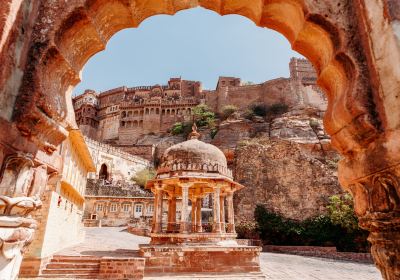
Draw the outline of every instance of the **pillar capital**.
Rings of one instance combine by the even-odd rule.
[[[394,168],[373,174],[352,182],[352,184],[346,186],[346,189],[350,191],[354,199],[354,206],[355,212],[359,219],[359,223],[360,227],[370,232],[368,239],[371,244],[371,252],[376,265],[381,271],[384,279],[389,280],[400,279],[400,166]]]

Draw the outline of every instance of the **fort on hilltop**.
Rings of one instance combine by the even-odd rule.
[[[292,58],[289,64],[290,72],[290,77],[273,79],[259,84],[243,83],[240,78],[230,77],[220,77],[215,90],[203,90],[201,81],[190,81],[179,78],[171,78],[167,85],[139,86],[129,88],[125,86],[98,93],[92,90],[87,90],[81,95],[77,96],[73,100],[77,123],[84,134],[95,140],[117,145],[121,147],[135,145],[139,137],[149,133],[167,132],[174,123],[192,120],[192,109],[199,104],[206,104],[215,112],[221,112],[225,105],[233,105],[241,109],[245,109],[253,104],[261,103],[268,105],[283,103],[290,106],[302,104],[309,105],[325,110],[327,102],[326,98],[316,84],[317,76],[311,64],[306,59]],[[138,154],[137,150],[131,153]]]

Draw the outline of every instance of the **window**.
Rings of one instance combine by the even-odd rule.
[[[141,204],[137,204],[135,207],[135,212],[137,213],[141,213],[142,211],[142,205]]]
[[[99,211],[103,211],[103,204],[97,204],[97,206],[96,210]]]
[[[123,207],[123,211],[125,212],[129,212],[130,208],[130,205],[128,204],[124,204]]]
[[[114,204],[111,204],[110,208],[110,212],[116,212],[117,210],[117,204],[113,203]]]
[[[155,205],[151,204],[147,206],[147,212],[149,213],[153,213],[154,211],[154,206]]]

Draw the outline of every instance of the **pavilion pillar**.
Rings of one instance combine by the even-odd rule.
[[[196,202],[196,232],[202,232],[202,216],[201,212],[202,206],[202,199],[201,197],[197,197]]]
[[[228,221],[227,232],[230,233],[235,233],[234,215],[233,200],[233,192],[228,192],[227,197],[227,207]]]
[[[158,188],[156,188],[155,199],[155,206],[153,218],[153,232],[156,233],[160,233],[162,230],[162,223],[163,203],[163,190]]]
[[[211,230],[215,233],[221,233],[220,211],[220,187],[216,187],[214,190],[213,205],[213,230]]]
[[[170,232],[175,232],[176,228],[176,197],[177,196],[173,195],[169,198],[168,211],[168,220],[167,231]]]
[[[220,214],[221,230],[222,232],[226,232],[225,225],[225,198],[224,196],[220,196]]]
[[[190,201],[192,202],[191,205],[191,232],[196,232],[196,222],[197,216],[196,218],[197,213],[197,209],[196,198],[194,198]]]
[[[188,193],[189,185],[187,184],[182,184],[181,189],[182,187],[182,202],[181,217],[180,232],[183,233],[187,233],[188,229],[187,231],[188,210]]]

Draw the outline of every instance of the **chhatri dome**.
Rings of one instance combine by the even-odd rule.
[[[147,186],[155,195],[155,202],[152,231],[150,235],[152,244],[215,242],[235,239],[236,235],[234,224],[233,193],[244,186],[232,180],[232,172],[228,169],[226,157],[222,151],[215,146],[200,141],[195,123],[187,141],[175,145],[167,149],[163,154],[156,178],[147,182]],[[212,232],[207,232],[209,221],[203,221],[202,212],[203,199],[212,195]],[[165,198],[169,199],[166,212],[163,205]],[[177,199],[181,201],[181,205],[177,205]]]
[[[226,157],[220,149],[213,145],[198,140],[200,135],[197,131],[195,123],[192,128],[192,131],[189,136],[189,140],[172,146],[165,151],[161,159],[161,164],[157,171],[157,178],[164,178],[168,176],[188,176],[193,175],[211,178],[227,177],[227,178],[232,179],[232,172],[228,169]]]

